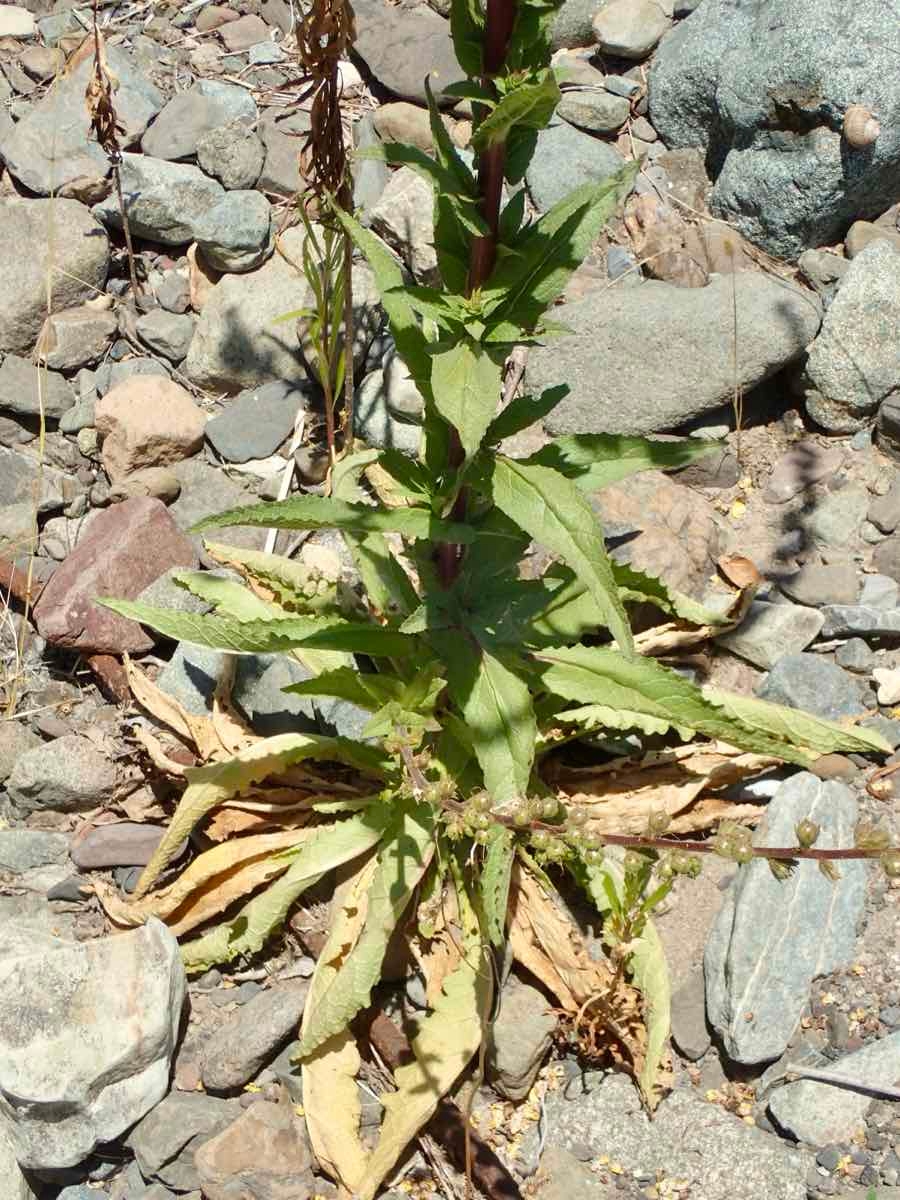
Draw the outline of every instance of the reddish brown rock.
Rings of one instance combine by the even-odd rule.
[[[311,1168],[311,1158],[303,1121],[295,1115],[290,1104],[257,1101],[223,1131],[196,1149],[194,1161],[201,1178],[203,1195],[210,1200],[238,1200],[242,1197],[264,1196],[269,1200],[309,1200],[315,1190]]]
[[[183,387],[165,377],[141,375],[132,377],[112,388],[96,405],[95,422],[98,431],[105,436],[102,448],[102,461],[110,480],[115,482],[142,468],[163,466],[180,461],[199,450],[203,442],[206,416]]]
[[[96,597],[109,596],[130,600],[171,567],[196,567],[196,555],[189,538],[180,532],[163,503],[155,499],[141,496],[111,507],[95,518],[88,533],[52,577],[44,589],[34,612],[39,633],[50,642],[88,653],[144,652],[154,644],[140,625],[94,603]]]

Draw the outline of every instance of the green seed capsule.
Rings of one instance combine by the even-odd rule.
[[[799,821],[795,827],[795,833],[797,840],[799,846],[804,849],[808,849],[813,846],[818,838],[821,831],[820,826],[814,821],[808,818]]]
[[[900,849],[895,848],[888,851],[881,856],[880,862],[888,878],[893,879],[900,879]]]

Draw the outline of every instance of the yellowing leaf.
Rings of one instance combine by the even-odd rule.
[[[364,1182],[368,1156],[359,1138],[361,1107],[355,1078],[360,1066],[360,1057],[353,1034],[346,1028],[326,1041],[304,1061],[302,1071],[305,1114],[310,1141],[320,1166],[348,1192],[355,1192]],[[371,857],[342,891],[335,896],[333,925],[328,940],[319,957],[304,1010],[302,1030],[308,1027],[320,1001],[356,943],[364,924],[367,910],[367,897],[377,866],[377,858]]]
[[[425,1017],[412,1044],[416,1060],[397,1069],[395,1076],[397,1091],[382,1096],[385,1114],[378,1142],[369,1161],[365,1180],[359,1192],[359,1200],[373,1200],[382,1182],[410,1142],[432,1117],[440,1101],[473,1057],[481,1044],[492,993],[492,977],[486,953],[477,930],[477,923],[469,913],[467,921],[464,957],[446,981],[432,1011]]]

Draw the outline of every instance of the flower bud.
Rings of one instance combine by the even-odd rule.
[[[652,837],[657,837],[663,835],[667,830],[671,823],[671,819],[670,814],[662,810],[651,813],[648,819],[648,834]]]
[[[891,841],[890,835],[886,829],[877,826],[867,820],[863,819],[857,823],[855,834],[855,845],[857,849],[876,850],[889,850]]]
[[[812,847],[818,838],[821,831],[820,826],[814,821],[806,817],[795,825],[795,833],[797,840],[799,846],[804,849],[808,849]]]
[[[885,852],[881,857],[880,861],[885,873],[889,879],[900,879],[900,849],[895,848]]]

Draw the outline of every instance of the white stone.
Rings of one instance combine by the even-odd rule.
[[[36,25],[34,17],[26,8],[15,5],[2,5],[0,9],[0,37],[23,38],[30,38],[36,36]]]
[[[877,698],[880,705],[891,706],[900,703],[900,668],[878,668],[873,671],[873,677],[877,685]]]

